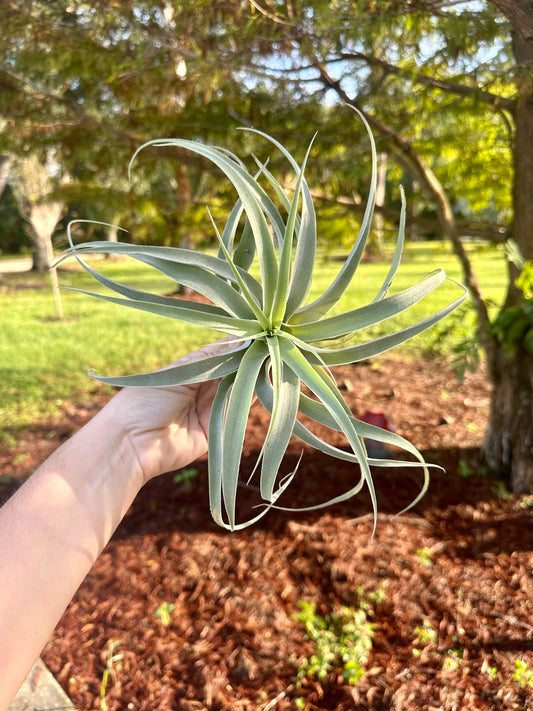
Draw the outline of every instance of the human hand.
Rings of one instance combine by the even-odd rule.
[[[168,387],[125,387],[112,399],[104,409],[106,415],[119,422],[125,442],[139,469],[142,484],[159,474],[181,468],[203,455],[207,450],[208,424],[213,399],[216,393],[219,381],[214,380],[201,383]],[[179,359],[176,363],[182,364],[220,353],[236,347],[226,338],[206,346]]]

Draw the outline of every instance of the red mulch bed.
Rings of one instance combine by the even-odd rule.
[[[375,366],[368,364],[338,369],[339,382],[356,415],[371,407],[385,411],[401,433],[422,449],[429,460],[447,468],[433,473],[429,492],[417,507],[401,517],[393,516],[415,496],[421,481],[416,470],[375,470],[380,512],[374,538],[368,495],[313,513],[272,512],[255,527],[231,534],[216,527],[209,518],[205,461],[198,462],[199,475],[188,483],[175,483],[168,474],[146,486],[65,613],[42,657],[80,711],[100,708],[100,694],[109,645],[117,641],[115,653],[122,654],[106,687],[107,709],[180,710],[215,710],[362,709],[407,711],[533,709],[533,498],[501,496],[506,490],[495,480],[483,475],[478,452],[488,415],[489,387],[483,371],[468,375],[462,385],[443,363],[390,361]],[[359,607],[361,588],[368,595],[384,586],[384,601],[374,606],[374,646],[359,685],[349,686],[339,666],[323,680],[309,679],[299,689],[294,682],[299,660],[313,651],[301,624],[292,618],[301,600],[314,601],[322,615],[342,605]],[[28,432],[15,452],[0,452],[0,472],[24,475],[102,403],[97,397],[83,407],[65,405],[65,417]],[[306,450],[295,481],[284,496],[285,503],[312,503],[345,490],[355,478],[353,468]],[[249,467],[265,429],[262,411],[256,409],[244,451]],[[163,602],[174,605],[168,626],[154,614]],[[287,457],[287,472],[301,452],[297,443]],[[515,680],[516,662],[527,664]],[[422,638],[416,629],[425,626],[431,633]],[[245,506],[254,492],[243,488]]]

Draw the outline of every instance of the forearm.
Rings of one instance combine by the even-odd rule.
[[[0,511],[0,670],[0,710],[5,709],[22,682],[25,675],[45,645],[64,610],[130,505],[141,486],[142,478],[135,470],[135,458],[115,421],[112,406],[98,414],[90,423],[54,453],[30,478]]]

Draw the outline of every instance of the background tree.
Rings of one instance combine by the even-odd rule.
[[[27,220],[29,236],[34,245],[33,258],[33,270],[39,272],[49,272],[56,311],[56,315],[60,320],[63,316],[63,312],[56,267],[53,266],[53,253],[52,236],[65,209],[64,203],[52,198],[51,179],[51,174],[57,166],[50,160],[46,163],[42,163],[34,154],[17,159],[13,168],[11,178],[14,195],[19,207],[20,214]]]
[[[65,210],[65,205],[52,197],[53,186],[51,172],[54,166],[48,163],[42,163],[33,153],[28,156],[19,157],[11,170],[11,185],[21,214],[27,222],[29,236],[34,245],[33,260],[33,270],[39,272],[47,272],[51,265],[53,257],[52,236]]]
[[[323,201],[321,226],[333,238],[350,240],[350,225],[356,230],[359,196],[365,193],[369,171],[364,133],[339,104],[350,103],[364,112],[374,126],[380,150],[388,154],[388,173],[410,185],[413,224],[419,232],[448,236],[458,254],[477,314],[479,342],[485,351],[494,391],[485,451],[489,465],[509,477],[515,492],[533,491],[533,358],[533,316],[528,294],[516,284],[521,271],[532,261],[533,113],[532,43],[533,7],[530,0],[470,2],[340,0],[242,1],[102,0],[4,2],[0,11],[4,41],[0,47],[0,115],[4,118],[3,149],[15,155],[37,147],[53,147],[61,164],[73,177],[67,201],[86,216],[112,221],[122,216],[134,239],[173,243],[185,238],[197,240],[211,230],[196,197],[203,193],[215,213],[227,197],[216,173],[202,162],[179,154],[178,166],[163,153],[141,155],[135,167],[135,181],[128,185],[124,169],[133,150],[143,141],[163,136],[178,136],[262,151],[254,136],[233,132],[235,125],[251,125],[277,135],[298,157],[318,126],[320,130],[310,165],[310,181]],[[463,236],[478,236],[501,244],[510,236],[518,247],[509,263],[509,292],[497,320],[490,313],[462,242]],[[398,194],[388,187],[380,213],[387,221],[397,218]]]
[[[137,161],[132,186],[127,179],[127,166],[132,153],[143,142],[161,136],[177,136],[232,146],[238,139],[232,129],[245,117],[247,124],[261,118],[262,106],[272,103],[272,95],[262,90],[252,91],[236,76],[240,71],[241,39],[249,35],[251,19],[248,7],[237,0],[201,1],[179,3],[166,0],[66,1],[25,0],[1,4],[0,13],[3,40],[0,46],[0,115],[4,120],[1,132],[4,149],[15,155],[31,148],[42,150],[53,146],[57,158],[73,178],[62,196],[84,216],[99,215],[99,219],[111,222],[121,216],[128,216],[126,227],[140,232],[139,237],[168,244],[209,232],[209,222],[203,206],[194,201],[199,189],[216,201],[222,198],[219,175],[207,164],[184,153],[169,159],[160,151]],[[190,197],[186,210],[180,209]]]
[[[488,465],[509,477],[515,493],[533,492],[533,308],[517,282],[520,272],[533,258],[533,204],[530,198],[533,184],[533,4],[525,0],[515,3],[497,0],[493,3],[372,2],[339,2],[333,3],[253,3],[266,22],[273,23],[292,43],[291,63],[260,57],[254,69],[274,82],[280,76],[299,85],[305,79],[307,86],[326,93],[332,104],[343,102],[360,108],[365,114],[400,167],[418,184],[425,200],[432,204],[440,225],[440,233],[450,239],[461,263],[477,314],[479,342],[486,354],[493,391],[490,420],[483,448]],[[509,290],[501,313],[493,323],[461,237],[476,232],[496,240],[511,236],[522,258],[509,261]],[[342,128],[338,126],[340,141],[346,144]]]

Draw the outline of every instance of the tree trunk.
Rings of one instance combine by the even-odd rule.
[[[5,188],[9,174],[12,161],[9,155],[0,155],[0,197],[1,197]],[[1,273],[0,274],[0,286],[2,286],[5,282]]]
[[[60,219],[64,207],[61,202],[50,199],[52,185],[47,164],[42,164],[34,154],[17,160],[14,167],[11,184],[20,214],[28,223],[28,233],[33,243],[33,261],[32,270],[42,273],[48,271],[53,259],[52,236]]]
[[[9,176],[10,171],[12,163],[12,158],[8,155],[0,155],[0,196],[2,195]]]
[[[53,259],[52,235],[60,219],[63,208],[61,203],[56,202],[45,204],[28,204],[27,217],[29,224],[29,231],[33,244],[33,252],[32,256],[33,260],[32,271],[45,272],[50,269]]]
[[[492,471],[501,474],[506,478],[510,475],[510,487],[515,494],[531,493],[533,489],[533,361],[531,354],[519,347],[513,355],[507,355],[501,347],[496,355],[495,366],[491,370],[491,379],[493,388],[488,429],[485,436],[484,447],[485,460]]]
[[[512,353],[506,353],[501,343],[496,342],[488,354],[489,368],[493,389],[489,424],[483,447],[487,464],[509,480],[512,491],[518,494],[533,493],[533,355],[525,350],[522,343],[517,343]],[[525,260],[533,261],[533,143],[533,51],[516,32],[512,43],[518,70],[518,84],[519,96],[515,112],[514,178],[513,193],[514,213],[512,236]],[[520,305],[525,297],[514,284],[519,271],[510,263],[510,284],[504,308]],[[533,22],[533,3],[530,16]]]
[[[44,273],[48,272],[50,267],[49,250],[47,243],[38,239],[33,230],[30,229],[32,233],[31,238],[33,244],[32,255],[32,266],[31,271],[39,273]]]

